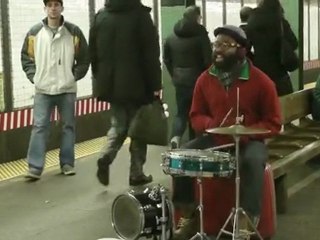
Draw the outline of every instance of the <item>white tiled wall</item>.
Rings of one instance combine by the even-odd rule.
[[[14,103],[14,108],[18,108],[28,106],[33,104],[34,86],[27,79],[22,69],[20,59],[20,53],[24,38],[28,30],[35,24],[45,17],[44,7],[42,1],[36,0],[31,0],[27,1],[23,0],[10,1],[10,12],[9,10],[10,18],[11,35],[12,41],[11,43],[12,47],[12,66],[13,70],[12,77]],[[89,14],[88,1],[82,0],[69,0],[64,2],[64,12],[63,14],[66,20],[78,25],[82,30],[88,40],[89,24]],[[91,73],[89,71],[85,78],[84,78],[78,82],[78,97],[81,97],[91,95],[92,91],[91,82]]]
[[[12,68],[13,102],[14,108],[22,108],[33,104],[34,89],[34,85],[29,82],[24,73],[21,66],[20,55],[21,48],[26,34],[29,29],[45,17],[44,7],[42,1],[38,0],[31,0],[27,1],[23,0],[14,0],[9,3],[10,26],[11,34],[12,58]],[[88,39],[89,27],[89,15],[88,0],[69,0],[64,2],[64,10],[63,14],[66,20],[78,25],[82,30],[86,38]],[[92,94],[91,75],[91,70],[89,70],[87,76],[78,82],[78,97],[90,96]],[[105,0],[96,0],[96,10],[100,9],[104,4]],[[153,9],[153,0],[142,0],[143,4],[149,6]],[[0,71],[2,71],[2,63],[1,50],[0,53]]]
[[[213,34],[214,29],[223,25],[223,8],[222,1],[218,2],[207,1],[206,6],[206,12],[207,20],[206,27],[210,38],[213,42],[215,38]],[[227,9],[226,24],[236,25],[236,26],[240,25],[240,18],[239,14],[241,7],[240,1],[227,1],[226,7]],[[247,3],[244,5],[252,7],[256,7],[256,3]],[[201,7],[202,7],[202,0],[197,0],[195,4]]]
[[[2,40],[1,35],[2,37],[1,32],[1,22],[0,24],[0,71],[1,73],[3,69],[2,60]]]

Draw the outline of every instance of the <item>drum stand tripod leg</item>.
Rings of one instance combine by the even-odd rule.
[[[201,177],[197,177],[197,181],[199,188],[199,193],[200,197],[199,201],[199,205],[197,209],[199,210],[200,226],[200,231],[191,238],[188,240],[195,240],[199,239],[204,240],[209,240],[209,239],[204,231],[203,214],[203,194],[202,179]]]
[[[216,240],[219,240],[222,234],[226,234],[227,235],[232,236],[232,240],[241,240],[248,239],[252,235],[257,235],[260,240],[264,240],[263,239],[257,229],[254,225],[251,220],[246,213],[240,206],[240,182],[239,161],[239,148],[240,136],[238,135],[234,135],[236,150],[235,158],[236,162],[236,175],[235,179],[236,191],[235,208],[233,208],[230,214],[225,223],[219,232],[218,236],[217,236]],[[249,231],[240,231],[239,226],[239,220],[240,214],[244,217],[245,217],[247,222],[253,230],[253,232]],[[227,223],[231,221],[232,220],[233,231],[231,232],[226,230]]]
[[[168,221],[168,217],[166,215],[166,210],[165,212],[166,203],[165,192],[166,192],[164,187],[162,187],[160,188],[161,198],[161,207],[162,211],[161,224],[162,233],[161,236],[161,240],[166,240],[166,235],[167,233],[166,228],[166,224]]]

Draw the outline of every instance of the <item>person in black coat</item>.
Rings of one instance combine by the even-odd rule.
[[[194,85],[199,75],[211,64],[212,51],[210,41],[205,27],[200,24],[201,16],[200,8],[197,6],[189,6],[185,11],[182,19],[177,22],[174,27],[173,32],[165,41],[164,48],[163,59],[174,84],[176,95],[177,113],[174,120],[171,136],[171,148],[176,148],[180,146],[180,142],[187,125],[189,112],[192,100]],[[194,135],[193,131],[189,124],[189,137],[192,139]]]
[[[247,6],[243,6],[240,11],[240,16],[241,24],[238,26],[243,30],[244,30],[245,33],[246,31],[247,23],[251,13],[253,9],[251,7]]]
[[[98,167],[97,176],[100,182],[105,185],[109,185],[109,166],[113,161],[126,138],[129,126],[138,109],[144,104],[151,103],[155,97],[159,97],[161,85],[160,49],[158,35],[150,14],[151,9],[141,4],[140,0],[109,0],[105,2],[105,7],[96,14],[89,36],[89,48],[91,59],[93,77],[93,94],[99,101],[109,101],[111,108],[111,127],[107,134],[108,141],[101,151],[98,163]],[[147,144],[136,139],[131,139],[129,150],[131,154],[131,162],[129,184],[133,186],[145,184],[152,181],[152,175],[146,176],[143,171],[143,166],[146,160]]]
[[[251,12],[246,29],[247,36],[254,48],[254,58],[253,63],[271,78],[274,82],[279,96],[285,95],[293,92],[293,89],[290,77],[286,69],[281,62],[281,54],[282,34],[293,50],[297,49],[298,45],[298,41],[291,28],[289,23],[284,17],[284,12],[279,0],[262,0],[257,7]]]
[[[247,25],[247,23],[251,13],[253,9],[251,7],[247,6],[243,6],[240,11],[240,16],[241,24],[239,26],[246,34],[247,36],[247,29],[246,31]],[[248,43],[248,45],[246,49],[247,49],[247,56],[252,62],[254,56],[251,50],[252,46],[252,45],[249,40]]]

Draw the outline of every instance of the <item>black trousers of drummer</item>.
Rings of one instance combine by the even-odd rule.
[[[260,141],[253,140],[240,147],[239,161],[240,173],[240,205],[251,217],[260,216],[262,200],[263,185],[265,164],[268,157],[267,147],[264,143]],[[194,186],[195,178],[186,176],[177,176],[173,178],[173,203],[177,209],[184,206],[194,204],[196,207],[195,198],[195,191]],[[214,147],[211,135],[203,135],[185,144],[181,149],[204,149]],[[210,191],[210,189],[204,189],[204,191]]]

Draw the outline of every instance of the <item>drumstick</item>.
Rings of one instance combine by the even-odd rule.
[[[219,126],[220,127],[224,124],[228,117],[231,113],[233,109],[233,107],[231,107],[231,108],[226,115],[222,121]]]
[[[237,110],[236,114],[237,118],[238,118],[240,113],[239,112],[239,99],[240,101],[239,96],[239,86],[237,89]],[[240,119],[236,119],[236,124],[240,124],[239,120]]]
[[[231,144],[226,144],[214,147],[205,149],[211,151],[213,150],[216,150],[229,147],[232,147],[236,144],[232,143],[229,143]]]

